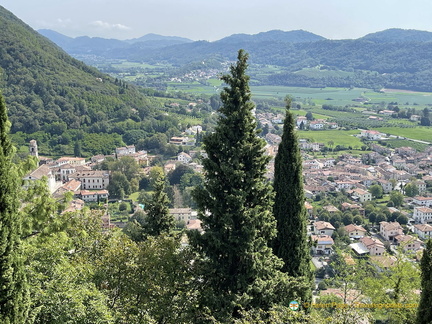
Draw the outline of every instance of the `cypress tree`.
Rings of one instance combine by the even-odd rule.
[[[161,173],[159,173],[153,184],[154,191],[151,200],[147,202],[144,208],[147,214],[146,217],[146,222],[144,226],[144,234],[152,236],[158,236],[164,233],[170,233],[174,229],[175,223],[174,217],[170,214],[168,206],[169,206],[169,200],[166,192],[165,191],[165,176]]]
[[[204,233],[191,232],[189,236],[191,245],[202,258],[197,260],[196,265],[202,276],[200,282],[204,288],[200,297],[201,309],[207,309],[215,319],[221,322],[227,322],[234,317],[240,317],[240,309],[246,310],[256,308],[267,309],[271,306],[274,278],[278,276],[281,260],[275,257],[269,244],[276,234],[275,222],[272,212],[272,189],[265,177],[266,168],[269,158],[264,155],[265,142],[257,136],[258,132],[256,120],[252,112],[254,108],[248,84],[249,78],[246,73],[248,55],[240,49],[237,63],[230,68],[231,73],[221,78],[228,85],[221,93],[222,106],[219,110],[219,120],[214,132],[202,138],[207,156],[203,161],[205,180],[203,186],[195,189],[194,193]]]
[[[9,137],[10,122],[8,121],[7,112],[2,96],[0,96],[0,323],[25,323],[29,307],[28,296],[28,291],[21,249],[21,220],[19,212],[19,198],[20,178],[18,170],[12,161],[14,150]]]
[[[421,286],[422,290],[421,294],[420,301],[417,312],[417,324],[427,324],[432,323],[432,265],[432,241],[430,238],[426,244],[420,264],[421,272]]]
[[[304,277],[310,284],[312,279],[312,274],[310,266],[310,258],[309,245],[307,233],[307,212],[304,204],[305,200],[304,195],[302,169],[302,160],[297,137],[295,130],[295,123],[294,118],[290,110],[291,104],[291,99],[287,97],[286,114],[283,131],[282,140],[278,148],[278,152],[275,159],[274,180],[275,199],[273,208],[274,216],[277,222],[277,236],[273,243],[273,247],[274,253],[284,261],[282,271],[293,277]],[[311,297],[311,289],[303,292],[302,297],[303,301],[310,301]]]

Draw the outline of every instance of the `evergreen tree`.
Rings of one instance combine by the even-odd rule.
[[[219,322],[229,322],[234,317],[240,317],[241,309],[247,310],[256,308],[268,309],[274,300],[275,278],[280,274],[281,260],[274,256],[269,244],[276,234],[275,221],[271,211],[272,190],[265,178],[266,166],[269,160],[263,153],[265,142],[258,137],[257,123],[252,113],[254,106],[252,102],[248,82],[249,78],[246,73],[248,55],[240,49],[237,63],[231,66],[229,75],[223,75],[222,80],[228,85],[221,94],[223,105],[219,110],[219,120],[214,132],[204,137],[203,142],[208,157],[203,160],[205,180],[203,186],[196,188],[194,192],[204,233],[190,232],[190,244],[202,258],[197,260],[196,265],[202,276],[200,282],[203,288],[200,309],[206,309]]]
[[[20,254],[21,248],[21,221],[19,211],[19,200],[20,176],[18,171],[12,160],[14,152],[9,136],[10,123],[7,116],[7,111],[2,97],[0,95],[0,323],[25,323],[29,307],[28,290],[24,268],[23,260]]]
[[[421,271],[421,286],[422,290],[421,294],[420,301],[417,312],[417,324],[423,324],[432,323],[432,307],[431,309],[432,301],[432,241],[430,238],[427,242],[425,250],[423,251],[423,255],[420,263]]]
[[[153,185],[154,191],[151,200],[146,203],[144,209],[147,213],[146,218],[146,222],[144,228],[144,234],[151,236],[158,236],[164,233],[169,233],[173,230],[175,226],[175,222],[174,217],[170,214],[168,206],[169,206],[169,200],[166,192],[165,191],[165,176],[160,172],[158,176],[155,180]]]
[[[291,99],[287,98],[287,106],[282,137],[275,160],[274,186],[275,194],[275,198],[273,210],[277,223],[277,236],[273,243],[273,247],[274,253],[284,261],[283,271],[289,275],[295,277],[304,277],[310,284],[312,279],[312,274],[310,266],[310,258],[309,245],[307,233],[307,212],[304,203],[305,200],[304,195],[302,169],[302,161],[297,136],[295,132],[295,123],[294,118],[290,110]],[[310,301],[311,295],[310,288],[302,297],[303,301]]]
[[[82,156],[82,152],[81,143],[80,141],[76,141],[74,145],[74,153],[75,157],[80,157]]]

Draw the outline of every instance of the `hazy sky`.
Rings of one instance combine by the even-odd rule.
[[[2,0],[2,5],[34,29],[51,29],[71,37],[86,35],[108,38],[128,39],[142,36],[149,33],[153,33],[169,36],[179,36],[197,40],[205,40],[214,41],[235,33],[254,34],[275,29],[287,31],[301,29],[332,39],[357,38],[369,33],[391,28],[415,29],[432,31],[432,0],[246,0],[74,0]]]

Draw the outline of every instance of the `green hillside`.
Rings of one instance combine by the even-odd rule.
[[[27,133],[31,133],[42,130],[54,123],[59,123],[61,128],[72,129],[96,129],[109,121],[120,121],[132,118],[137,122],[144,120],[151,114],[152,101],[143,95],[134,87],[114,79],[94,69],[71,57],[53,43],[32,29],[4,8],[0,6],[0,91],[5,98],[12,124],[12,132],[22,131]]]

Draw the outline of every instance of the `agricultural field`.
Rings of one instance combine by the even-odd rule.
[[[307,139],[312,142],[316,142],[323,143],[327,146],[329,146],[329,142],[333,142],[335,146],[339,145],[347,147],[351,146],[354,149],[360,149],[364,145],[359,138],[353,135],[360,134],[360,131],[356,130],[345,131],[337,130],[311,131],[299,131],[297,132],[299,139]]]
[[[427,142],[432,143],[432,127],[426,127],[418,126],[416,127],[409,128],[391,127],[382,127],[378,129],[377,130],[383,133],[393,135],[401,136],[409,139],[413,139]]]
[[[423,152],[429,145],[427,144],[400,139],[392,139],[390,140],[386,140],[386,142],[385,143],[392,148],[407,147],[411,147],[415,149],[419,152]]]

